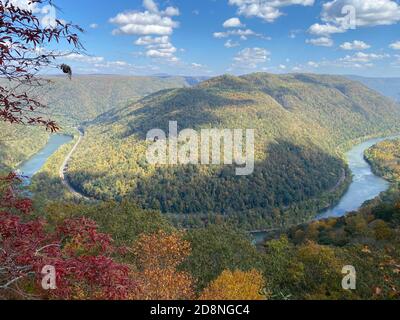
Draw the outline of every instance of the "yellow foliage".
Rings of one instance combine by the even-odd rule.
[[[248,272],[238,271],[231,272],[233,271],[226,270],[204,290],[200,297],[200,300],[263,300],[267,298],[266,294],[263,292],[264,284],[264,280],[262,275],[258,270],[253,270]]]

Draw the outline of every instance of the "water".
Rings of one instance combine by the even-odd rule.
[[[381,193],[388,190],[390,184],[385,180],[375,175],[367,161],[364,158],[364,154],[367,149],[380,142],[386,140],[395,138],[397,137],[388,137],[390,138],[372,139],[358,145],[351,149],[346,155],[347,160],[351,171],[353,175],[353,180],[347,192],[343,196],[338,204],[334,207],[323,212],[317,216],[317,219],[322,219],[332,217],[340,217],[345,215],[350,212],[358,210],[366,201],[376,198]]]
[[[71,136],[56,134],[51,136],[46,146],[27,161],[23,163],[17,168],[17,172],[24,176],[24,185],[29,185],[32,178],[45,164],[49,157],[51,156],[63,145],[70,142],[73,138]]]
[[[319,214],[316,218],[318,220],[333,217],[340,217],[345,215],[350,212],[358,210],[366,201],[374,199],[381,193],[388,190],[390,186],[389,182],[375,175],[367,161],[365,161],[364,156],[365,151],[374,145],[382,141],[399,138],[399,136],[392,136],[392,137],[373,139],[369,140],[354,147],[348,152],[346,154],[347,161],[350,169],[353,175],[353,180],[348,190],[342,197],[337,205]],[[253,232],[252,236],[256,244],[263,243],[268,233],[266,232]]]

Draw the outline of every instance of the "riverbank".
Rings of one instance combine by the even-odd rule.
[[[80,144],[84,136],[84,132],[83,129],[78,128],[79,136],[78,140],[76,142],[70,151],[66,156],[59,170],[59,176],[63,185],[68,189],[70,193],[74,195],[76,197],[87,200],[91,200],[90,199],[75,189],[68,180],[66,176],[66,175],[68,168],[68,164],[72,156]]]
[[[352,181],[347,190],[335,205],[322,212],[310,221],[329,218],[332,217],[339,217],[345,215],[350,212],[358,210],[364,203],[377,197],[383,192],[387,191],[390,187],[390,183],[381,177],[375,174],[370,164],[365,159],[364,153],[371,147],[382,141],[398,138],[400,136],[391,136],[383,138],[374,138],[363,142],[352,147],[345,155],[350,171],[352,177]],[[256,244],[260,244],[267,238],[276,233],[275,229],[252,232],[250,234],[254,237]]]

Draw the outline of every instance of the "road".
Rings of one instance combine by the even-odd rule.
[[[68,170],[68,164],[72,156],[81,142],[84,136],[84,132],[80,129],[78,129],[79,133],[79,138],[71,150],[65,158],[63,163],[59,171],[59,176],[63,184],[72,194],[78,198],[79,198],[87,200],[91,200],[91,199],[85,196],[73,187],[65,176],[65,175]]]

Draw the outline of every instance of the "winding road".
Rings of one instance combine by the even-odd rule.
[[[84,136],[84,134],[83,130],[79,129],[78,128],[79,134],[79,138],[71,150],[65,158],[63,163],[59,171],[59,176],[63,184],[75,197],[87,200],[91,200],[91,199],[85,196],[73,187],[65,176],[68,169],[68,164],[73,154],[74,153],[81,142]]]

